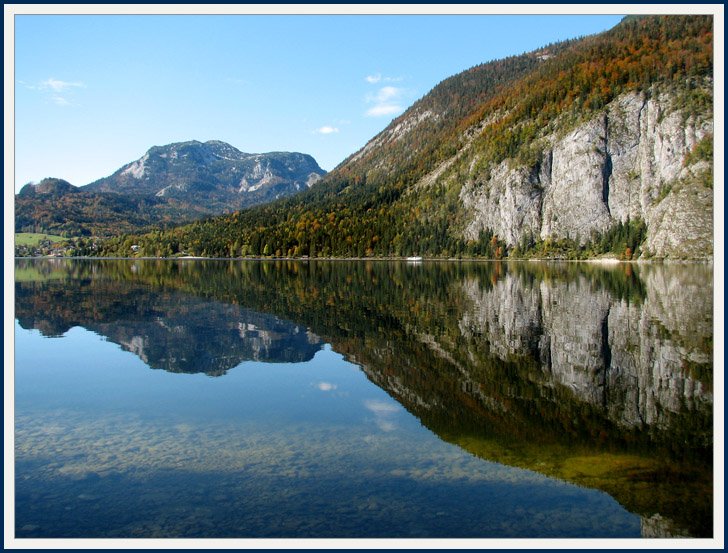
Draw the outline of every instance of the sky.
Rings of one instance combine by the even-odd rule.
[[[179,11],[175,6],[77,6],[89,15],[42,15],[41,10],[73,11],[58,4],[42,6],[4,4],[5,70],[5,251],[12,252],[12,189],[17,193],[24,184],[50,177],[62,178],[79,187],[106,176],[142,156],[152,146],[191,140],[222,140],[245,152],[295,151],[311,154],[323,169],[330,170],[360,148],[442,80],[478,64],[534,50],[553,42],[603,32],[643,5],[566,5],[427,7],[430,11],[444,10],[440,15],[129,15],[144,9]],[[13,301],[5,301],[6,367],[12,364]],[[699,13],[694,4],[645,6],[663,13]],[[722,257],[722,191],[716,188],[718,252]],[[6,256],[5,271],[6,298],[13,298],[13,265]],[[716,307],[722,313],[722,264],[716,264]],[[508,13],[530,9],[550,11],[542,15],[475,15],[481,11]],[[222,5],[223,11],[246,10],[246,5]],[[5,421],[12,421],[12,403],[7,401]],[[397,10],[422,10],[422,6],[405,4]],[[353,9],[324,6],[325,10],[349,12]],[[114,8],[117,14],[89,14]],[[723,323],[719,315],[716,329],[721,335]],[[308,5],[293,5],[296,10],[308,11]],[[714,5],[702,13],[714,13]]]
[[[557,41],[601,32],[617,25],[624,13],[607,15],[487,15],[465,14],[351,15],[274,15],[14,14],[14,71],[10,95],[13,101],[14,190],[47,177],[62,178],[79,187],[92,182],[141,157],[150,147],[191,140],[221,140],[247,153],[290,151],[311,154],[327,172],[361,147],[442,80],[481,63],[527,52]]]

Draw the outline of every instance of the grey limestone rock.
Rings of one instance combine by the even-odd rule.
[[[703,161],[685,167],[686,157],[701,140],[713,133],[712,113],[696,115],[679,108],[678,99],[669,93],[655,94],[649,98],[643,93],[628,93],[616,99],[597,115],[564,132],[565,124],[554,124],[537,142],[528,146],[540,150],[535,162],[528,166],[509,159],[485,171],[478,169],[477,157],[471,162],[469,176],[459,193],[467,219],[463,234],[466,239],[476,239],[482,230],[489,229],[512,246],[529,234],[544,239],[572,238],[584,243],[593,231],[603,232],[617,222],[641,217],[648,225],[648,236],[644,250],[657,257],[712,257],[712,190],[700,185],[696,176],[710,167]]]

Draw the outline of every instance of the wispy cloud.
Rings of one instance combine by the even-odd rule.
[[[366,115],[372,117],[377,117],[396,114],[401,112],[405,109],[400,105],[399,100],[403,94],[405,89],[391,86],[386,86],[379,89],[377,93],[368,95],[366,99],[366,103],[373,103],[374,105],[366,111]]]
[[[404,80],[402,77],[388,77],[384,76],[380,73],[376,73],[376,74],[365,77],[365,80],[370,83],[375,84],[379,82],[396,82]]]
[[[51,88],[54,92],[62,92],[67,90],[71,88],[78,87],[84,88],[87,86],[83,83],[79,82],[68,82],[57,80],[51,77],[47,80],[40,83],[41,87],[47,87]]]
[[[377,94],[369,96],[369,99],[378,102],[386,102],[396,98],[400,96],[402,92],[402,89],[390,86],[385,86],[379,90]]]
[[[379,117],[398,114],[402,112],[404,108],[398,105],[379,105],[371,108],[366,111],[364,115],[371,117]]]
[[[313,131],[314,134],[327,134],[338,133],[339,129],[335,127],[329,126],[323,126]]]
[[[57,80],[52,77],[37,84],[31,84],[21,81],[17,82],[28,89],[38,91],[44,94],[49,101],[57,105],[70,105],[71,103],[66,94],[73,94],[73,89],[80,88],[86,88],[85,84],[81,82],[72,82]]]

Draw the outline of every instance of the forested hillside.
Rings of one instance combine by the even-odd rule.
[[[102,236],[134,231],[146,227],[179,221],[173,211],[161,215],[156,208],[161,202],[153,197],[149,198],[127,197],[116,194],[103,194],[94,192],[72,185],[63,179],[47,178],[37,185],[26,185],[15,197],[15,232],[47,233],[61,235],[67,237]]]
[[[309,187],[326,173],[310,155],[298,153],[276,152],[261,154],[247,154],[221,141],[191,141],[151,147],[143,157],[122,167],[109,176],[83,186],[74,186],[61,179],[49,178],[36,185],[30,184],[23,187],[15,199],[15,232],[40,232],[61,234],[68,237],[92,236],[108,236],[174,225],[213,215],[228,214],[243,208],[261,204],[295,194]]]
[[[618,256],[712,257],[712,116],[713,32],[711,16],[628,17],[608,33],[546,46],[535,52],[479,65],[443,81],[367,144],[305,193],[267,205],[153,234],[121,236],[106,243],[101,255],[127,255],[131,244],[142,245],[140,255],[173,255],[181,252],[209,256],[456,256],[585,257],[610,251]],[[674,235],[675,220],[689,220],[682,235]],[[677,246],[698,235],[687,253]]]

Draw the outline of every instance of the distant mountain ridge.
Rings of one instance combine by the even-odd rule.
[[[245,153],[222,141],[213,140],[208,142],[190,141],[152,147],[139,159],[125,165],[111,175],[81,187],[75,187],[63,179],[49,178],[36,185],[25,185],[17,195],[15,204],[16,232],[48,232],[71,235],[84,234],[114,234],[136,230],[145,226],[162,225],[194,220],[202,217],[227,213],[295,194],[310,187],[326,173],[311,156],[303,153],[275,152],[260,154]]]
[[[309,154],[278,152],[262,154],[246,154],[226,143],[219,141],[188,141],[150,148],[143,157],[122,167],[113,174],[87,185],[90,191],[123,193],[131,195],[143,195],[188,200],[192,197],[207,196],[233,209],[286,196],[309,187],[326,173]]]

